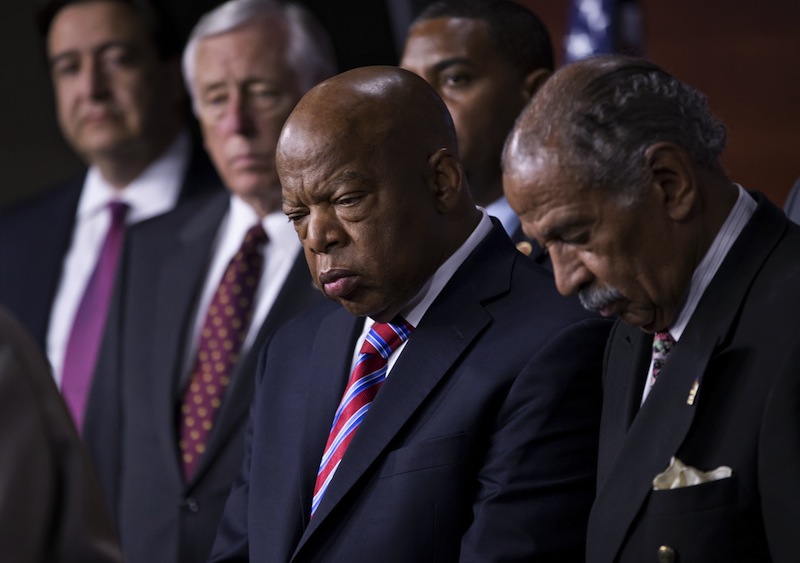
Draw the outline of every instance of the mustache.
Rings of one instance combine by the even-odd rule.
[[[586,309],[593,312],[598,312],[607,306],[625,297],[620,291],[613,287],[597,287],[589,286],[580,290],[578,294],[579,300],[582,306]]]

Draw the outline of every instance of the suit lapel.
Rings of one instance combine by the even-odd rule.
[[[40,344],[45,348],[51,311],[60,280],[65,257],[71,244],[78,206],[85,178],[85,171],[78,176],[70,180],[52,196],[48,196],[45,204],[37,207],[37,217],[31,216],[24,237],[28,237],[26,245],[18,245],[19,251],[14,253],[13,265],[20,277],[25,283],[9,305],[18,317],[28,324],[28,328]],[[12,266],[4,264],[3,268]]]
[[[214,191],[218,191],[223,192],[222,188],[222,184],[216,171],[202,147],[200,142],[196,139],[192,138],[191,143],[192,145],[190,159],[188,163],[186,172],[180,190],[180,199],[185,200],[204,193]]]
[[[308,539],[325,521],[335,507],[374,464],[413,415],[491,321],[481,302],[508,290],[513,263],[518,254],[500,225],[496,224],[493,230],[459,269],[428,310],[414,331],[354,437],[315,514],[298,544],[295,556]],[[315,469],[325,445],[332,415],[344,390],[345,382],[340,380],[322,405],[312,405],[311,410],[326,408],[324,437],[313,438],[313,446],[316,451]],[[320,342],[320,351],[334,353],[325,342]],[[348,365],[353,352],[352,338],[347,351]],[[321,331],[321,341],[327,336]]]
[[[161,417],[157,427],[161,429],[160,438],[165,459],[173,460],[175,478],[182,481],[178,456],[177,433],[175,420],[177,404],[181,390],[181,380],[189,367],[184,365],[186,344],[193,317],[193,310],[208,264],[210,248],[220,222],[227,208],[227,195],[223,194],[207,204],[181,228],[173,252],[165,259],[156,289],[157,311],[165,311],[154,328],[154,355],[153,368],[155,416]]]
[[[352,316],[343,309],[337,308],[321,322],[312,347],[309,371],[312,378],[307,386],[307,416],[305,426],[302,433],[301,470],[307,472],[303,488],[300,492],[301,512],[307,520],[310,511],[317,470],[325,447],[335,412],[343,394],[349,377],[355,343],[363,327],[364,319]],[[319,521],[320,508],[305,535],[310,534]],[[325,515],[330,509],[325,509]]]
[[[652,479],[667,468],[671,456],[676,455],[690,428],[698,405],[703,399],[703,378],[714,355],[723,350],[735,324],[739,309],[730,305],[743,303],[753,279],[785,231],[787,220],[763,196],[755,195],[760,205],[732,248],[701,299],[696,310],[646,401],[635,417],[626,434],[619,426],[611,426],[609,446],[616,455],[615,459],[601,451],[601,464],[610,468],[600,484],[590,519],[588,544],[594,560],[614,560],[627,532],[646,499],[652,486]],[[630,381],[644,378],[648,363],[641,361],[641,355],[648,351],[653,338],[629,326],[620,336],[630,340],[630,355],[640,357],[626,365],[621,358],[615,361],[609,356],[608,374],[611,391],[625,388]],[[623,409],[626,421],[629,413],[635,411],[636,393],[628,393]],[[608,420],[613,420],[615,404],[610,396],[603,412],[608,412]],[[607,418],[604,418],[602,433],[606,433]]]
[[[603,385],[604,391],[604,407],[602,417],[597,482],[601,488],[611,471],[611,465],[617,458],[630,426],[639,409],[647,370],[650,358],[650,343],[652,339],[637,328],[629,326],[618,320],[610,339],[615,345],[609,348],[605,364],[608,376],[604,377]]]
[[[715,335],[706,335],[703,342],[693,343],[685,342],[686,332],[659,376],[659,383],[653,389],[627,431],[619,426],[613,428],[610,436],[612,440],[622,440],[614,445],[609,439],[601,454],[602,464],[608,468],[600,484],[591,518],[589,541],[597,560],[613,560],[628,528],[643,504],[651,488],[653,477],[667,468],[670,457],[676,453],[687,433],[696,411],[696,403],[689,405],[687,399],[695,380],[700,384],[706,366],[715,346]],[[631,336],[633,353],[640,356],[651,347],[652,336],[642,333]],[[647,369],[647,362],[635,361],[631,365],[644,372],[633,373],[622,368],[618,376],[632,382],[634,378],[643,379]],[[617,412],[616,417],[627,421],[628,413],[634,410],[636,401],[641,399],[641,393],[628,392],[621,417]],[[611,402],[605,410],[610,418],[614,417],[615,404]],[[596,545],[608,546],[609,553],[596,553]],[[617,454],[614,460],[604,449],[609,447]],[[632,385],[632,389],[642,389],[642,385]],[[619,386],[619,378],[613,385]]]

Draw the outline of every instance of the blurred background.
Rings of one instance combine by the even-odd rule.
[[[644,56],[708,95],[712,109],[726,123],[730,140],[722,162],[733,180],[750,189],[760,190],[780,206],[800,172],[800,0],[638,0],[635,4],[640,20],[632,25],[641,36]],[[3,86],[0,90],[0,207],[27,196],[77,171],[81,165],[64,144],[56,126],[52,94],[44,58],[43,44],[36,30],[34,14],[37,3],[30,0],[3,0],[0,21],[0,70],[3,74]],[[300,0],[320,18],[333,37],[342,70],[368,64],[396,64],[409,19],[430,0]],[[557,51],[557,65],[565,62],[564,40],[571,30],[577,7],[587,0],[518,0],[536,13],[547,24]],[[186,34],[200,15],[221,2],[214,0],[155,0],[173,16]]]

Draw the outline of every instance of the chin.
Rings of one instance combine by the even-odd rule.
[[[280,202],[280,185],[276,188],[271,188],[274,184],[270,184],[271,179],[267,179],[250,174],[244,175],[240,173],[233,175],[232,181],[226,183],[230,191],[241,198],[247,200],[255,199],[265,201],[273,199],[272,194],[277,194],[277,201]]]
[[[370,316],[365,307],[355,302],[340,298],[331,297],[326,295],[328,298],[340,304],[346,311],[352,315],[357,317],[366,316]]]

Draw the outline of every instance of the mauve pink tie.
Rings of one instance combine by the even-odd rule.
[[[79,432],[82,430],[83,418],[105,324],[107,312],[125,232],[125,218],[129,208],[125,203],[114,201],[108,204],[111,220],[97,263],[88,283],[74,318],[65,354],[61,387],[63,395],[72,414]]]

